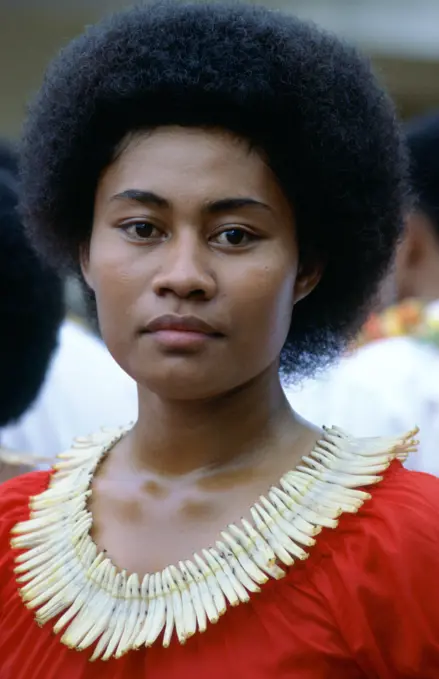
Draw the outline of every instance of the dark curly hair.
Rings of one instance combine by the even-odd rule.
[[[392,103],[376,81],[368,62],[352,48],[310,23],[260,7],[237,4],[178,4],[164,1],[121,12],[92,27],[68,45],[49,67],[42,87],[29,111],[22,144],[23,212],[29,232],[40,251],[57,264],[77,268],[79,245],[88,240],[92,226],[94,195],[100,173],[113,160],[115,148],[127,132],[171,124],[224,128],[244,138],[263,151],[295,211],[301,253],[320,252],[328,263],[319,287],[295,309],[294,320],[281,359],[286,372],[310,373],[340,350],[356,331],[369,309],[369,304],[390,261],[400,232],[407,195],[405,150]]]
[[[421,210],[427,214],[431,221],[436,233],[439,239],[439,110],[427,115],[414,119],[406,126],[406,132],[410,158],[410,176],[417,205]]]
[[[4,143],[0,143],[0,314],[2,330],[0,334],[0,426],[4,426],[19,418],[30,406],[36,397],[42,385],[52,356],[57,344],[58,330],[64,314],[63,289],[59,276],[40,260],[29,243],[17,212],[18,192],[17,162],[13,150]]]

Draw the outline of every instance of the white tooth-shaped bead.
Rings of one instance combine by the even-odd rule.
[[[338,526],[338,519],[329,517],[324,515],[324,508],[320,507],[316,507],[316,511],[303,507],[301,514],[306,520],[313,521],[318,525],[333,529]]]
[[[224,614],[226,610],[226,601],[223,593],[212,570],[208,567],[206,563],[198,554],[194,554],[194,559],[196,564],[205,577],[206,578],[207,586],[211,593],[217,610],[220,615]]]
[[[383,455],[372,458],[364,458],[360,460],[353,458],[349,460],[332,457],[321,460],[315,459],[312,457],[305,457],[301,460],[317,471],[322,471],[327,470],[349,474],[371,474],[380,473],[386,470],[393,460],[393,456]],[[297,468],[306,471],[307,468],[302,465]]]
[[[235,606],[242,602],[247,602],[249,599],[249,595],[247,591],[237,578],[232,568],[230,563],[233,559],[228,560],[222,553],[223,549],[227,552],[227,548],[221,541],[217,541],[218,550],[213,548],[208,549],[210,554],[217,564],[217,569],[222,570],[224,575],[227,576],[225,582],[228,582],[231,588],[231,592],[233,596],[230,601],[231,605]]]
[[[181,594],[176,583],[173,578],[169,567],[166,571],[167,580],[172,596],[174,620],[176,633],[180,644],[184,644],[186,640],[186,632],[185,628]]]
[[[93,577],[93,583],[87,600],[70,625],[68,634],[70,641],[75,649],[79,650],[82,646],[83,641],[95,624],[97,620],[97,615],[102,596],[102,591],[111,569],[111,563],[109,559],[105,559],[98,567]]]
[[[304,507],[314,508],[317,502],[320,504],[327,504],[328,508],[332,508],[333,513],[339,512],[340,508],[339,501],[342,497],[340,495],[336,494],[322,488],[325,484],[320,482],[316,482],[303,498],[301,503],[301,507],[306,506]]]
[[[54,633],[56,634],[64,628],[74,617],[80,609],[82,605],[82,599],[84,592],[84,587],[87,583],[87,578],[94,565],[100,562],[101,555],[97,555],[88,572],[83,569],[78,576],[78,579],[75,583],[78,592],[71,604],[66,610],[54,626]],[[91,542],[86,549],[86,554],[90,553],[91,556],[96,550],[95,546]],[[97,561],[98,557],[100,561]]]
[[[75,549],[65,541],[60,547],[59,552],[54,554],[53,556],[48,554],[48,561],[33,568],[29,571],[33,577],[21,588],[21,594],[25,596],[32,591],[36,593],[40,593],[38,588],[41,586],[45,589],[51,584],[54,577],[61,573],[66,566],[72,568],[77,565],[83,567],[81,562],[78,558]],[[62,554],[61,558],[58,553]]]
[[[84,533],[89,533],[93,522],[91,515],[82,518],[72,529],[72,542],[75,542],[81,538]]]
[[[109,559],[107,559],[108,564],[106,570],[102,583],[98,601],[93,609],[93,623],[78,647],[78,651],[84,650],[94,643],[107,627],[110,618],[113,613],[114,604],[111,596],[116,578],[116,569],[111,563]]]
[[[27,520],[24,524],[20,524],[12,529],[11,533],[14,534],[18,532],[23,532],[22,526],[25,526],[25,530],[26,534],[31,534],[38,535],[41,531],[52,527],[58,523],[60,517],[57,517],[55,512],[51,512],[50,514],[46,515],[42,515],[38,513],[35,518]]]
[[[364,501],[370,499],[370,494],[358,490],[339,487],[328,487],[328,484],[317,480],[313,485],[312,489],[301,499],[301,505],[314,506],[315,503],[313,499],[317,493],[321,493],[322,496],[330,500],[335,501],[350,502],[358,508],[360,508]],[[290,483],[290,488],[301,483],[300,477],[298,478],[288,474],[284,478],[284,482]],[[284,492],[276,489],[277,494]]]
[[[300,506],[300,504],[283,490],[275,486],[270,488],[269,495],[270,500],[282,514],[286,519],[291,520],[297,516]],[[282,478],[287,479],[286,475]],[[311,524],[310,529],[314,528]]]
[[[167,575],[167,571],[165,570],[162,576],[163,590],[165,594],[166,614],[166,618],[165,629],[162,642],[163,647],[167,648],[170,644],[175,625],[175,618],[173,606],[173,598],[170,584]]]
[[[355,475],[345,474],[338,472],[332,472],[326,469],[323,473],[310,468],[298,466],[296,470],[304,471],[315,478],[320,479],[332,484],[355,488],[356,486],[367,485],[371,485],[377,483],[382,480],[382,476],[370,475]]]
[[[136,625],[140,606],[140,586],[137,574],[131,574],[127,581],[127,607],[126,622],[121,639],[115,653],[115,658],[119,658],[130,649],[129,642]]]
[[[29,502],[29,507],[32,512],[46,511],[47,510],[56,511],[67,502],[73,499],[77,499],[83,495],[80,491],[73,492],[69,491],[66,493],[56,493],[51,491],[46,494],[42,493],[41,495],[31,498]]]
[[[78,593],[77,600],[81,598],[81,603],[75,616],[61,638],[61,642],[71,648],[76,648],[88,631],[93,608],[90,604],[93,602],[96,592],[99,588],[105,573],[105,562],[101,561],[94,570],[94,582],[90,579],[86,581],[86,586]],[[101,553],[99,557],[104,558]]]
[[[94,651],[90,658],[90,662],[93,662],[99,659],[103,658],[103,654],[112,636],[114,631],[114,626],[113,619],[111,616],[107,628],[99,639]],[[112,609],[115,610],[116,608]]]
[[[196,582],[184,563],[181,561],[179,564],[179,569],[186,583],[188,584],[190,597],[193,604],[197,620],[197,624],[199,632],[204,632],[207,627],[207,615],[201,597],[200,591]]]
[[[97,548],[95,544],[88,533],[86,533],[83,540],[82,539],[78,541],[74,548],[76,554],[76,558],[82,563],[85,570],[88,570],[91,566],[96,558],[98,554]]]
[[[300,509],[300,514],[304,519],[317,525],[325,526],[331,528],[335,528],[338,524],[337,519],[340,513],[334,510],[326,509],[320,514],[310,509],[304,503]],[[289,492],[290,484],[284,480],[281,482],[284,489],[287,493]]]
[[[189,559],[185,563],[185,564],[197,584],[199,588],[201,600],[205,611],[210,622],[212,623],[216,623],[220,617],[216,607],[211,593],[208,587],[204,576]]]
[[[287,574],[282,568],[277,565],[277,554],[269,542],[262,533],[258,533],[255,529],[246,519],[242,519],[242,524],[247,534],[256,547],[259,552],[263,554],[268,554],[267,560],[267,564],[257,562],[263,571],[275,579],[281,579]],[[265,526],[264,529],[269,533],[268,529]],[[273,536],[270,535],[270,541]]]
[[[362,492],[357,489],[350,489],[338,487],[336,488],[328,488],[324,489],[322,483],[315,483],[315,490],[321,493],[328,497],[328,499],[335,501],[339,500],[345,503],[349,503],[359,508],[361,507],[365,500],[367,500],[371,498],[370,494]]]
[[[153,620],[156,606],[155,587],[155,574],[150,574],[148,581],[148,590],[147,599],[148,603],[147,608],[147,614],[140,631],[134,642],[134,648],[138,648],[144,644],[147,638],[152,621]]]
[[[40,520],[47,519],[48,522],[55,521],[57,525],[69,523],[73,517],[77,515],[80,512],[85,510],[86,506],[87,495],[90,496],[90,491],[87,493],[75,498],[67,498],[60,502],[56,508],[52,507],[47,507],[34,510],[33,515]]]
[[[336,489],[341,493],[343,497],[348,497],[357,498],[363,500],[363,502],[371,499],[372,497],[371,493],[361,490],[357,488],[354,489],[343,487]]]
[[[24,549],[42,544],[45,544],[46,540],[56,536],[56,527],[49,527],[51,528],[42,529],[37,533],[31,534],[23,533],[11,539],[11,547],[14,549]]]
[[[37,564],[40,562],[34,558],[43,556],[43,563],[47,558],[48,551],[50,554],[52,550],[55,549],[57,544],[63,544],[63,539],[58,537],[54,543],[50,544],[43,544],[31,549],[16,556],[15,561],[16,564],[29,564],[32,569],[33,564]],[[15,568],[15,572],[17,572]]]
[[[272,488],[269,493],[269,497],[272,503],[278,510],[285,520],[289,522],[291,526],[297,530],[296,536],[290,535],[298,542],[307,546],[311,546],[308,539],[313,538],[321,532],[322,528],[304,520],[299,514],[297,509],[298,505],[294,502],[294,511],[290,508],[287,494],[276,488]],[[303,534],[303,538],[299,537]]]
[[[335,463],[344,461],[348,462],[352,459],[351,455],[344,453],[346,452],[341,451],[340,454],[336,455],[334,453],[324,449],[325,448],[316,447],[309,456],[305,456],[301,459],[311,465],[315,464],[316,461],[330,467]]]
[[[170,566],[170,573],[181,594],[185,634],[186,638],[189,638],[195,634],[197,627],[197,618],[194,606],[191,597],[188,584],[183,578],[182,574],[176,566]]]
[[[55,595],[43,606],[36,612],[36,619],[40,625],[44,625],[47,621],[64,611],[66,607],[71,605],[79,592],[79,585],[81,581],[83,573],[82,569],[78,568],[75,572],[72,571],[64,578],[63,585],[56,595]]]
[[[78,594],[78,587],[77,582],[67,584],[63,590],[52,600],[51,600],[43,607],[36,612],[35,616],[35,620],[39,626],[43,626],[51,619],[62,613],[69,606],[73,603]]]
[[[101,657],[107,646],[113,634],[116,620],[115,614],[117,610],[118,600],[117,598],[120,593],[121,574],[119,571],[116,575],[113,586],[113,595],[112,599],[113,603],[111,615],[109,619],[107,628],[99,639],[94,651],[90,659],[91,663],[92,662]]]
[[[127,582],[126,571],[124,570],[121,574],[120,589],[115,611],[113,615],[114,623],[113,634],[102,656],[102,660],[105,661],[111,658],[120,641],[126,621],[126,613],[127,601],[125,597],[126,595],[126,586]]]
[[[228,529],[229,533],[236,539],[239,544],[247,553],[257,566],[266,574],[276,577],[276,557],[273,551],[266,541],[260,536],[256,532],[250,524],[246,522],[248,527],[247,532],[233,524],[229,524]],[[258,536],[258,545],[255,539],[251,538],[248,529]],[[245,528],[245,520],[243,520],[243,525]]]
[[[203,550],[203,555],[210,568],[215,574],[219,585],[228,601],[233,606],[240,604],[240,599],[234,586],[236,578],[231,571],[231,568],[227,573],[225,568],[221,568],[220,562],[215,559],[215,550],[212,549],[208,550]],[[239,591],[239,582],[237,582],[237,588]]]
[[[162,582],[162,575],[159,571],[154,574],[155,584],[155,606],[154,613],[145,641],[145,646],[148,647],[153,644],[163,630],[166,620],[165,596],[163,591]]]
[[[217,560],[219,559],[219,563],[221,567],[227,575],[234,588],[239,599],[244,602],[249,600],[249,592],[259,592],[260,588],[249,576],[242,566],[229,543],[218,540],[216,543],[217,550],[210,550]],[[224,538],[224,533],[221,534]]]
[[[247,553],[244,549],[227,531],[223,531],[221,534],[226,543],[236,559],[238,563],[233,563],[233,570],[240,581],[249,591],[256,592],[260,591],[258,584],[264,584],[268,579],[266,575],[249,557]]]
[[[307,552],[294,541],[298,538],[303,542],[309,546],[313,546],[315,543],[315,539],[302,534],[284,519],[271,503],[267,499],[262,497],[261,500],[261,504],[264,504],[264,508],[267,512],[267,514],[277,525],[280,531],[290,538],[287,550],[296,558],[303,560],[308,558]]]
[[[271,531],[269,526],[264,521],[257,510],[257,506],[251,508],[251,514],[256,527],[262,534],[272,547],[280,561],[289,567],[294,563],[293,559],[282,543],[279,539],[277,534]],[[272,526],[274,522],[270,521]]]
[[[21,597],[26,600],[40,593],[40,586],[43,592],[47,587],[49,580],[55,576],[62,569],[65,564],[71,564],[73,561],[72,568],[77,564],[79,568],[82,568],[82,564],[78,561],[74,559],[74,554],[72,548],[61,557],[54,557],[45,564],[41,564],[37,569],[32,569],[30,572],[33,577],[21,589]]]
[[[29,600],[27,606],[31,609],[36,608],[40,606],[53,596],[57,594],[63,586],[63,581],[57,580],[55,584],[49,587],[44,590],[40,594]],[[103,557],[96,562],[96,566],[98,566]]]
[[[345,503],[342,499],[338,498],[332,499],[331,496],[326,496],[320,491],[310,494],[309,501],[303,505],[313,508],[320,506],[325,508],[325,512],[336,518],[340,517],[344,512],[353,513],[358,512],[358,507],[350,503]]]
[[[148,590],[149,574],[146,574],[143,578],[140,587],[140,603],[138,615],[136,623],[128,643],[131,650],[135,648],[135,642],[140,633],[143,626],[143,623],[146,617],[148,609]]]

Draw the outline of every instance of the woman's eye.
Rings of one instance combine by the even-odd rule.
[[[244,229],[243,228],[235,227],[223,231],[215,236],[214,239],[217,243],[221,245],[234,246],[241,246],[246,245],[250,242],[256,238],[256,237]]]
[[[147,240],[160,238],[163,234],[154,224],[147,222],[134,222],[136,223],[126,224],[121,227],[127,235],[131,238],[139,241],[142,240]]]

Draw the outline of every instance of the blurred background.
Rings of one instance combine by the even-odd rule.
[[[310,19],[355,43],[373,59],[377,71],[396,101],[401,117],[406,118],[439,107],[439,0],[264,0],[264,4],[285,10]],[[1,90],[0,137],[18,138],[27,102],[40,83],[46,65],[59,49],[86,26],[108,13],[133,3],[114,0],[0,0],[0,86]],[[69,288],[69,302],[77,312],[82,310],[75,286]]]
[[[265,0],[264,4],[284,9],[313,20],[355,43],[372,56],[378,70],[397,102],[402,116],[406,117],[439,106],[439,0]],[[0,84],[2,93],[0,111],[0,135],[16,137],[19,133],[26,102],[40,82],[46,64],[59,48],[87,25],[109,12],[133,3],[114,0],[0,0]]]
[[[313,20],[355,43],[372,56],[378,70],[397,102],[402,116],[407,117],[439,106],[439,0],[265,0],[263,4],[283,9]],[[46,64],[59,48],[87,25],[109,12],[133,3],[114,0],[0,0],[0,84],[2,93],[0,111],[0,135],[16,137],[19,133],[26,102],[40,82]]]

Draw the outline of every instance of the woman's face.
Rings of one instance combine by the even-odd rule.
[[[273,174],[259,154],[244,142],[225,132],[173,127],[165,127],[130,138],[113,164],[101,176],[96,194],[92,235],[89,249],[83,257],[83,272],[96,297],[101,332],[110,351],[123,369],[140,384],[166,399],[200,399],[218,396],[245,384],[271,368],[277,372],[278,358],[289,329],[293,305],[314,287],[318,275],[299,276],[298,250],[293,213]]]

